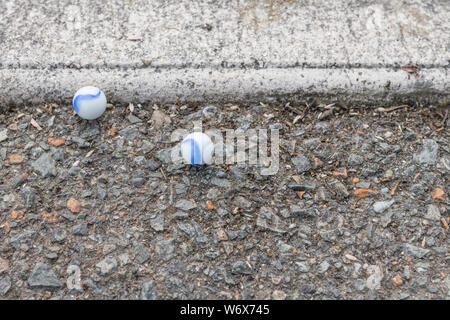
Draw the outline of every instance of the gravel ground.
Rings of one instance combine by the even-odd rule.
[[[46,105],[35,108],[24,106],[0,117],[0,299],[397,299],[450,299],[448,187],[450,156],[448,125],[444,108],[414,106],[389,109],[348,108],[342,104],[328,106],[312,103],[304,106],[233,106],[144,106],[114,107],[110,105],[99,121],[87,122],[73,114],[71,106]],[[246,166],[218,166],[196,167],[170,164],[169,150],[175,143],[170,141],[170,134],[177,128],[189,128],[195,119],[202,119],[204,128],[281,128],[280,171],[274,176],[261,176],[258,168]],[[75,273],[69,270],[80,270],[81,288],[68,285]]]

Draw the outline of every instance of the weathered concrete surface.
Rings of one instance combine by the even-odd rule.
[[[159,0],[155,1],[112,1],[105,7],[102,1],[68,0],[4,0],[0,4],[0,106],[25,102],[69,101],[79,86],[90,84],[104,89],[110,101],[173,102],[178,98],[183,101],[255,101],[287,98],[297,100],[319,95],[325,99],[347,99],[355,102],[378,103],[418,100],[429,102],[449,100],[450,87],[450,2],[446,0],[369,1],[345,0],[284,1],[280,0],[218,1]],[[403,67],[409,64],[418,65],[416,74],[408,73]]]

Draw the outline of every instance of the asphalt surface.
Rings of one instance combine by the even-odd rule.
[[[70,105],[44,104],[37,107],[21,106],[0,117],[0,299],[327,299],[450,299],[448,205],[450,158],[447,109],[437,106],[401,106],[375,109],[351,108],[343,104],[276,105],[276,104],[242,105],[137,105],[121,108],[110,105],[101,119],[89,122],[75,115]],[[280,129],[280,168],[276,175],[262,176],[259,168],[246,165],[217,165],[198,167],[170,163],[169,150],[178,143],[170,138],[176,128],[191,129],[193,120],[201,120],[205,128],[240,129],[265,128]]]

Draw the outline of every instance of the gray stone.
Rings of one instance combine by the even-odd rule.
[[[291,204],[290,209],[291,216],[296,217],[309,217],[314,216],[314,210],[311,208],[304,208],[297,205],[292,205]]]
[[[424,218],[429,220],[436,221],[440,221],[441,219],[441,214],[439,209],[436,205],[432,204],[429,204],[427,208],[427,210],[424,216]]]
[[[370,183],[370,182],[365,181],[362,181],[358,182],[355,186],[358,188],[369,189],[371,184]]]
[[[64,159],[64,151],[63,149],[53,148],[52,146],[51,151],[52,149],[52,156],[55,161],[62,162]]]
[[[149,141],[145,140],[143,140],[142,151],[145,155],[151,152],[155,147],[155,145]]]
[[[269,126],[269,130],[279,130],[281,135],[283,132],[284,134],[284,129],[282,125],[279,123],[275,123]]]
[[[411,178],[409,179],[413,178],[416,173],[417,169],[415,165],[414,165],[407,167],[403,173],[406,177]]]
[[[155,171],[161,167],[161,163],[155,159],[153,158],[151,158],[148,162],[148,166],[151,171]]]
[[[205,244],[209,242],[210,241],[208,237],[206,236],[208,235],[203,234],[203,231],[201,230],[197,230],[197,232],[199,235],[195,238],[195,242],[199,244]]]
[[[177,211],[174,215],[176,219],[181,220],[183,220],[189,218],[189,214],[187,212],[181,211]]]
[[[28,186],[24,186],[22,189],[22,194],[24,199],[25,205],[25,206],[27,209],[31,209],[35,201],[36,193],[34,189]]]
[[[92,196],[92,192],[90,190],[86,190],[82,192],[81,197],[84,198],[88,198]]]
[[[181,199],[176,202],[175,207],[181,210],[183,210],[188,211],[193,209],[197,207],[197,205],[189,200]]]
[[[410,191],[412,193],[416,195],[421,195],[425,193],[425,190],[423,185],[419,183],[411,186]]]
[[[25,179],[21,174],[20,176],[19,176],[14,179],[12,184],[14,188],[17,188],[24,184],[26,180]]]
[[[167,261],[171,259],[171,258],[175,256],[175,252],[174,239],[169,239],[165,240],[161,240],[156,243],[156,251],[159,257],[165,261]]]
[[[171,154],[172,152],[172,148],[165,148],[167,149],[163,149],[159,151],[158,150],[157,157],[162,163],[168,164],[172,162]]]
[[[69,221],[74,222],[76,220],[76,216],[70,213],[67,213],[60,215]]]
[[[439,168],[441,168],[447,170],[449,173],[450,171],[450,156],[446,155],[442,156],[437,166]]]
[[[134,141],[139,134],[138,128],[137,128],[134,126],[129,126],[119,131],[119,135],[128,141]]]
[[[50,260],[56,260],[58,258],[58,254],[54,252],[53,253],[49,253],[45,255],[46,258]]]
[[[146,160],[147,159],[143,156],[138,156],[133,160],[136,165],[140,167],[141,167],[145,164]]]
[[[14,188],[17,188],[23,185],[26,181],[26,179],[22,176],[24,175],[20,175],[13,180],[13,184],[12,184]]]
[[[439,254],[446,255],[448,252],[448,248],[442,247],[436,247],[436,246],[432,248],[435,252]]]
[[[86,140],[80,137],[76,136],[72,136],[70,139],[72,143],[73,143],[77,144],[78,148],[88,148],[90,145]]]
[[[191,238],[195,236],[197,232],[196,231],[193,225],[189,223],[186,223],[178,222],[177,225],[179,229]]]
[[[132,114],[130,114],[127,116],[127,120],[132,124],[135,124],[143,122],[142,121],[142,120]]]
[[[141,300],[158,300],[159,298],[157,294],[157,291],[155,287],[154,282],[153,280],[148,280],[144,282],[143,283],[141,289]]]
[[[198,120],[201,118],[202,114],[202,113],[199,109],[199,111],[189,114],[187,118],[187,121],[191,121]]]
[[[380,220],[383,227],[385,228],[391,223],[393,214],[395,214],[390,210],[389,210],[381,216]]]
[[[286,293],[280,290],[274,290],[272,294],[272,298],[275,300],[285,300],[287,295],[286,294]]]
[[[411,273],[410,266],[406,266],[405,265],[403,274],[405,278],[405,279],[409,280],[411,277]]]
[[[146,247],[141,244],[140,244],[134,248],[135,259],[138,263],[143,264],[147,262],[150,258],[151,256],[149,252]]]
[[[99,199],[102,200],[106,199],[107,194],[106,190],[101,187],[98,187],[97,190],[97,194]]]
[[[320,230],[318,233],[322,239],[329,242],[334,243],[336,242],[336,234],[335,230],[331,229],[332,230]]]
[[[9,290],[11,287],[12,283],[11,282],[11,278],[8,276],[6,275],[0,278],[0,297],[5,295]]]
[[[348,192],[347,188],[343,183],[336,179],[333,179],[329,184],[329,186],[332,190],[338,199],[341,199],[349,197],[350,193]]]
[[[246,177],[245,169],[241,168],[238,166],[234,166],[229,172],[230,175],[233,180],[238,181],[243,181]]]
[[[296,191],[314,191],[316,187],[317,186],[313,183],[303,182],[304,183],[296,184],[289,184],[288,187],[293,190]]]
[[[228,211],[222,208],[218,208],[217,211],[218,216],[222,218],[226,217],[228,215]]]
[[[88,227],[87,223],[80,223],[74,226],[73,226],[71,230],[72,234],[76,235],[83,236],[87,235],[88,231]]]
[[[409,257],[422,258],[429,253],[430,250],[422,248],[413,245],[407,244],[409,243],[404,243],[404,247],[405,255]]]
[[[333,297],[337,299],[339,298],[341,294],[339,290],[337,288],[333,288],[330,290]]]
[[[439,292],[438,288],[435,286],[430,284],[430,285],[427,286],[427,289],[430,293],[435,294]]]
[[[128,265],[130,261],[130,258],[128,254],[127,253],[123,253],[118,256],[118,258],[121,266],[123,266]]]
[[[432,247],[434,246],[436,242],[434,237],[427,237],[426,240],[426,244],[428,247]]]
[[[183,172],[183,170],[186,166],[186,164],[182,163],[178,164],[169,164],[167,167],[167,173],[172,174],[182,174]]]
[[[63,284],[57,277],[53,271],[48,265],[41,263],[37,263],[32,272],[28,282],[29,286],[34,288],[53,289],[57,289],[63,286]]]
[[[236,207],[247,210],[251,209],[252,205],[252,202],[250,201],[245,197],[241,196],[238,196],[234,198],[233,203]]]
[[[354,263],[354,270],[357,275],[360,275],[361,273],[361,267],[362,267],[360,263]]]
[[[0,157],[2,160],[6,160],[7,151],[6,148],[0,148]]]
[[[213,177],[210,181],[211,185],[212,185],[223,188],[230,188],[232,184],[229,180],[215,177]]]
[[[13,204],[14,203],[16,199],[14,195],[14,194],[11,193],[11,194],[4,195],[3,197],[3,201],[4,201],[9,204]]]
[[[292,158],[292,162],[294,165],[298,173],[301,173],[309,171],[312,167],[310,162],[309,159],[302,155],[299,155],[299,156]]]
[[[67,233],[65,229],[60,229],[58,228],[54,230],[53,235],[55,240],[59,242],[61,242],[65,240],[67,236]]]
[[[389,200],[391,201],[383,201],[375,202],[373,205],[373,210],[377,213],[381,213],[388,209],[395,201],[393,200]]]
[[[363,164],[364,160],[365,159],[361,156],[353,153],[351,154],[350,154],[347,161],[349,166],[358,166],[362,164]]]
[[[83,170],[79,167],[74,166],[76,167],[72,167],[68,170],[68,174],[71,176],[76,176]]]
[[[90,279],[88,279],[83,281],[83,285],[85,285],[89,287],[96,295],[101,296],[107,296],[107,294],[100,288],[95,284],[95,282]]]
[[[116,271],[118,265],[117,260],[113,257],[107,257],[95,265],[97,266],[96,267],[100,269],[100,271],[101,275],[105,276],[109,275],[115,271]]]
[[[420,164],[431,165],[435,165],[437,158],[439,145],[434,140],[430,139],[425,139],[424,143],[423,144],[423,148],[421,152],[417,154],[414,154],[413,158],[416,163]]]
[[[232,267],[232,272],[233,274],[244,275],[250,275],[254,272],[253,271],[249,264],[242,261],[238,261],[234,263]]]
[[[137,188],[142,187],[145,183],[146,179],[141,177],[136,177],[132,179],[132,182],[133,186]]]
[[[267,207],[262,207],[256,221],[256,225],[264,229],[268,229],[275,232],[280,233],[285,233],[287,228],[285,223],[281,220],[281,218],[276,215],[271,208]]]
[[[209,189],[208,193],[207,193],[206,197],[211,200],[216,200],[221,194],[221,192],[217,189]]]
[[[4,130],[0,130],[0,142],[2,142],[6,140],[7,140],[8,136],[8,134],[7,136],[8,130],[6,129],[2,129]]]
[[[281,210],[280,211],[280,215],[284,218],[286,219],[291,217],[291,214],[289,210],[287,209],[283,209]]]
[[[184,184],[177,183],[176,185],[175,183],[175,193],[178,195],[186,193],[186,192],[188,188],[188,186]],[[211,188],[210,192],[212,190]]]
[[[50,118],[47,123],[47,125],[49,128],[53,127],[55,118],[55,116],[54,116],[50,117]]]
[[[22,244],[31,244],[31,242],[35,240],[37,236],[37,233],[33,230],[25,230],[23,233],[19,234],[11,239],[10,243],[16,250],[20,249]]]
[[[37,172],[44,178],[57,175],[56,164],[55,160],[52,157],[50,153],[43,153],[37,160],[32,163],[32,168]]]
[[[247,236],[247,232],[244,230],[228,230],[226,233],[230,241],[235,241],[235,240],[239,241],[244,240]]]
[[[447,290],[447,296],[450,296],[450,278],[448,277],[447,277],[443,280],[443,284],[442,286],[444,290]]]
[[[360,292],[364,291],[364,290],[366,287],[366,281],[362,279],[356,279],[354,283],[354,286],[357,291]]]
[[[320,274],[323,274],[324,273],[329,269],[330,265],[327,260],[326,262],[326,260],[322,262],[319,266],[317,270]]]
[[[378,142],[376,145],[376,149],[378,152],[387,153],[391,151],[391,146],[388,144],[384,142]]]
[[[215,118],[217,115],[217,111],[218,113],[217,107],[211,105],[209,106],[204,107],[202,113],[205,118],[210,119]]]
[[[156,217],[150,219],[150,226],[156,231],[163,231],[164,229],[164,216],[161,212],[161,214],[157,214]]]
[[[316,289],[313,285],[305,284],[307,285],[302,285],[300,289],[302,293],[308,296],[310,296],[316,293]]]
[[[103,249],[102,253],[105,255],[107,255],[113,252],[117,249],[117,246],[114,244],[110,243],[106,243],[103,247]],[[90,239],[92,239],[91,237]]]
[[[304,273],[308,273],[310,271],[310,267],[308,263],[306,262],[296,262],[297,268],[300,272]]]
[[[380,288],[382,279],[384,277],[382,269],[378,266],[376,265],[372,265],[367,268],[367,273],[371,275],[366,279],[366,286],[371,290],[376,290]]]

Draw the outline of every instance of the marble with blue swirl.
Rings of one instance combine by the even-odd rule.
[[[98,88],[91,86],[83,87],[76,92],[73,99],[73,105],[74,109],[79,116],[84,119],[91,120],[95,119],[99,117],[103,114],[106,109],[106,98],[103,92]]]
[[[214,151],[214,145],[212,141],[209,136],[201,132],[194,132],[185,137],[181,144],[181,152],[182,156],[187,163],[198,166],[212,163],[212,158]]]

